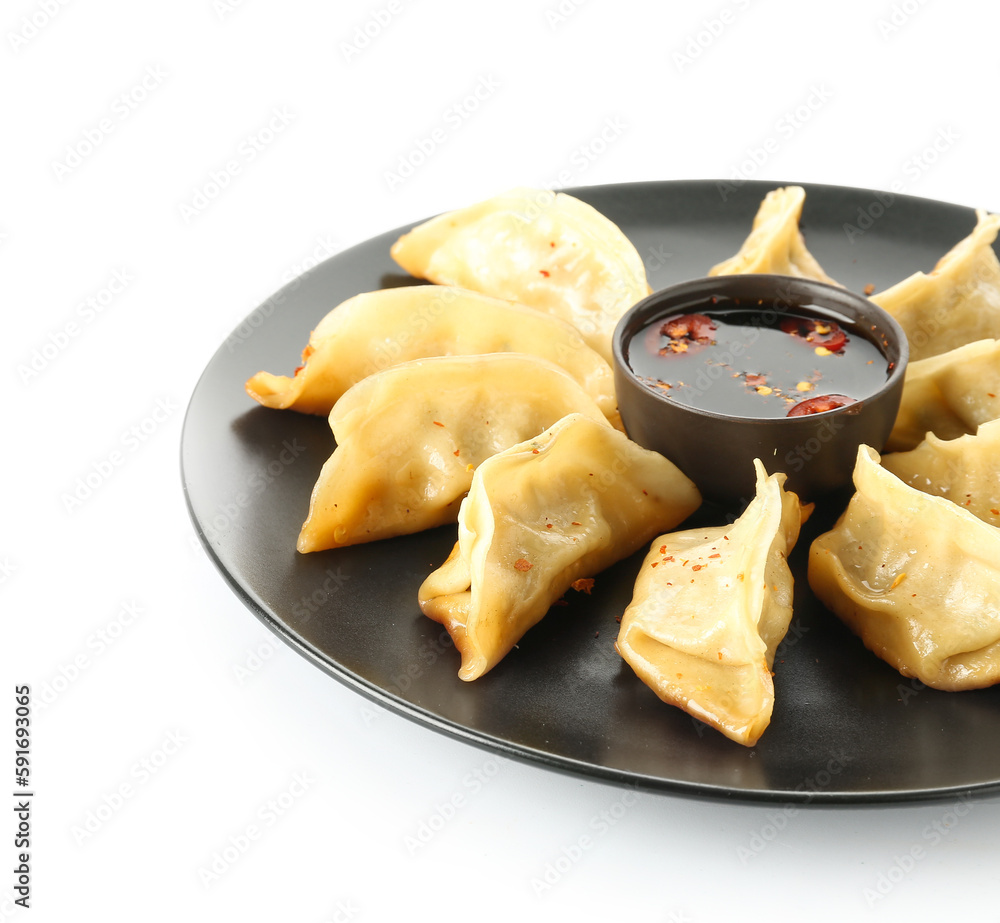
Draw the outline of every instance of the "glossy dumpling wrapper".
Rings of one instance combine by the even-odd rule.
[[[499,353],[479,356],[439,357],[414,360],[369,376],[348,390],[334,407],[329,419],[337,445],[321,471],[311,496],[308,516],[298,537],[298,551],[311,552],[407,534],[455,521],[461,499],[472,483],[473,471],[485,459],[540,432],[570,412],[593,418],[596,425],[613,429],[603,413],[577,383],[554,364],[530,355]]]
[[[501,352],[520,352],[539,356],[559,365],[582,385],[610,419],[616,415],[612,370],[608,363],[585,344],[576,328],[548,314],[507,301],[449,286],[422,285],[381,290],[353,296],[328,313],[313,330],[303,354],[303,364],[291,378],[260,371],[245,384],[248,394],[264,406],[327,415],[346,389],[371,374],[416,358]]]
[[[986,339],[967,344],[936,356],[908,363],[899,410],[885,449],[893,452],[915,448],[930,432],[942,439],[951,439],[974,432],[980,424],[1000,418],[1000,339]]]
[[[458,676],[467,682],[478,678],[495,666],[521,638],[578,579],[591,577],[642,547],[655,534],[678,525],[702,504],[696,486],[665,457],[641,447],[616,430],[574,413],[537,436],[485,461],[476,471],[472,487],[460,510],[458,541],[447,561],[424,581],[417,596],[423,613],[446,627],[463,659]]]
[[[805,190],[798,186],[787,186],[770,191],[761,203],[752,224],[751,232],[736,255],[712,267],[709,272],[710,276],[756,273],[769,273],[807,278],[831,284],[838,284],[826,274],[807,248],[799,226],[805,198]]]
[[[941,690],[955,691],[990,686],[1000,681],[1000,531],[949,499],[925,493],[910,486],[880,464],[879,454],[864,444],[859,448],[854,476],[856,493],[832,530],[816,538],[809,551],[809,583],[818,598],[861,638],[867,648],[905,675]]]
[[[677,706],[742,745],[754,746],[770,722],[774,700],[772,667],[776,648],[786,634],[792,615],[793,576],[786,560],[813,505],[803,506],[795,493],[784,490],[785,474],[768,475],[759,460],[755,460],[757,479],[755,497],[734,524],[662,535],[654,540],[636,581],[632,601],[622,617],[616,648],[633,670],[664,702]]]
[[[435,217],[400,237],[390,254],[410,274],[436,283],[459,286],[549,312],[574,325],[592,347],[610,363],[612,336],[617,322],[627,309],[650,293],[642,260],[631,242],[614,223],[591,206],[568,194],[533,188],[517,188],[483,202]]]
[[[1000,419],[985,423],[975,432],[946,441],[931,435],[913,450],[882,455],[882,465],[906,484],[923,492],[947,498],[993,526],[1000,526]]]
[[[871,296],[872,300],[894,317],[906,333],[910,348],[910,361],[936,356],[971,342],[1000,337],[1000,263],[992,246],[1000,227],[1000,217],[978,209],[976,225],[972,232],[940,259],[930,274],[917,272],[888,289]]]

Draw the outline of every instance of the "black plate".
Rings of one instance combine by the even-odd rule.
[[[819,803],[881,802],[931,798],[1000,787],[1000,688],[965,693],[941,693],[907,680],[873,655],[812,597],[804,579],[807,543],[834,520],[846,498],[830,499],[808,525],[791,560],[797,581],[794,621],[775,665],[776,702],[772,722],[755,749],[745,749],[658,700],[617,656],[612,647],[642,552],[598,576],[593,596],[570,593],[488,676],[468,685],[456,679],[459,659],[444,631],[418,611],[415,592],[425,576],[444,561],[455,540],[455,527],[349,548],[300,556],[294,547],[315,478],[334,445],[326,419],[258,408],[243,391],[244,381],[260,369],[289,375],[314,325],[335,305],[356,293],[413,282],[390,260],[389,249],[402,227],[337,255],[287,286],[254,312],[217,351],[194,390],[182,434],[182,479],[193,521],[208,552],[241,599],[276,634],[328,673],[377,701],[435,729],[505,754],[619,783],[692,795]],[[973,229],[973,210],[930,200],[831,186],[808,185],[803,224],[809,248],[829,275],[853,289],[883,289],[919,269],[929,271],[941,255]],[[653,288],[704,275],[712,265],[736,252],[765,193],[780,183],[691,181],[568,189],[616,222],[638,248]]]

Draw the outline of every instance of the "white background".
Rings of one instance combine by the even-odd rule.
[[[0,869],[0,920],[392,920],[434,914],[438,920],[598,918],[685,921],[963,918],[997,920],[998,798],[981,797],[960,817],[953,802],[865,809],[806,809],[784,816],[776,808],[647,795],[623,805],[624,790],[493,756],[373,706],[284,647],[236,600],[196,542],[179,487],[178,445],[183,412],[199,373],[229,332],[269,294],[321,258],[393,227],[518,186],[731,177],[885,187],[997,211],[997,7],[984,2],[717,0],[680,4],[617,0],[547,2],[186,0],[158,4],[11,0],[1,11],[0,354],[5,411],[0,559],[3,767],[12,765],[13,684],[28,683],[51,703],[34,708],[32,910],[12,910],[13,822],[5,806]],[[66,509],[76,481],[117,450],[122,461],[82,505]],[[437,128],[445,139],[401,181],[392,177]],[[198,200],[230,160],[239,167],[219,196]],[[250,156],[248,142],[269,124],[282,129]],[[466,797],[447,824],[434,819],[456,792]],[[456,120],[454,107],[480,87],[478,107]],[[804,105],[809,115],[790,133],[777,126]],[[36,350],[51,355],[37,374],[24,374]],[[107,302],[97,316],[77,309],[91,296]],[[438,830],[417,849],[412,840],[432,820]],[[781,142],[763,159],[753,151],[772,135]],[[576,856],[572,846],[588,832],[593,846]],[[936,823],[946,831],[933,846],[925,831]],[[551,867],[551,887],[532,885]]]

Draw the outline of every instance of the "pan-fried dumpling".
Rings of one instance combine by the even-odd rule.
[[[1000,526],[1000,419],[982,424],[975,433],[944,441],[931,434],[916,449],[888,454],[882,457],[882,465],[910,486],[922,491],[949,499],[991,525]]]
[[[468,491],[475,467],[492,455],[538,433],[573,411],[593,418],[598,426],[613,428],[595,403],[571,377],[554,365],[540,358],[514,353],[497,353],[478,356],[440,357],[414,360],[369,376],[348,390],[335,405],[329,419],[338,446],[324,465],[312,493],[309,512],[298,539],[298,551],[310,552],[412,533],[455,521],[462,496]]]
[[[922,492],[906,484],[879,463],[879,456],[871,447],[861,445],[853,478],[857,491],[833,529],[817,538],[810,548],[809,583],[818,598],[856,633],[868,648],[903,674],[938,689],[953,691],[988,686],[1000,681],[1000,531],[950,500]]]
[[[458,677],[472,681],[490,670],[578,579],[590,577],[643,546],[654,534],[678,525],[702,503],[696,486],[663,456],[638,446],[617,430],[574,413],[557,422],[550,430],[488,459],[476,471],[471,489],[461,508],[458,541],[447,561],[424,581],[417,596],[423,613],[446,627],[463,659]]]
[[[337,399],[351,386],[374,372],[417,358],[502,352],[518,352],[541,356],[559,365],[580,383],[610,418],[616,414],[612,371],[608,363],[585,344],[576,328],[547,314],[510,302],[449,286],[422,285],[381,290],[357,295],[340,304],[323,318],[312,333],[303,354],[303,363],[292,378],[259,371],[245,385],[250,396],[265,406],[328,415]]]
[[[893,316],[906,333],[909,342],[911,362],[935,356],[974,341],[1000,337],[1000,263],[992,246],[1000,227],[1000,216],[978,210],[976,225],[972,232],[941,258],[929,275],[917,272],[888,289],[871,296],[872,300]]]
[[[808,278],[832,284],[838,284],[826,274],[807,248],[799,226],[805,195],[805,190],[797,185],[771,190],[763,200],[753,221],[751,232],[736,255],[714,266],[709,272],[710,276],[752,273],[770,273]]]
[[[909,363],[906,371],[900,406],[886,449],[894,452],[915,448],[930,432],[944,440],[975,432],[980,424],[1000,418],[1000,339],[986,339],[967,344],[936,356]]]
[[[517,188],[486,201],[430,219],[398,239],[390,254],[410,274],[436,283],[454,285],[524,304],[556,315],[578,328],[588,343],[610,363],[612,334],[623,312],[650,292],[643,263],[635,248],[616,225],[591,206],[568,194],[529,188]]]
[[[775,698],[771,670],[776,648],[786,633],[792,614],[793,578],[786,560],[813,505],[802,506],[796,494],[784,490],[784,473],[768,476],[760,460],[754,460],[757,474],[756,496],[734,524],[662,535],[654,540],[636,581],[633,598],[622,619],[616,648],[633,670],[663,701],[679,707],[741,744],[753,747],[769,723]]]

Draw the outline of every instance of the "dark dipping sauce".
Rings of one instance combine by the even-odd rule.
[[[627,361],[640,382],[663,396],[692,407],[722,414],[760,418],[774,418],[821,412],[864,399],[884,387],[893,366],[860,327],[831,311],[803,305],[787,312],[754,301],[751,308],[739,301],[720,299],[692,306],[688,313],[666,314],[641,329],[628,343]]]

